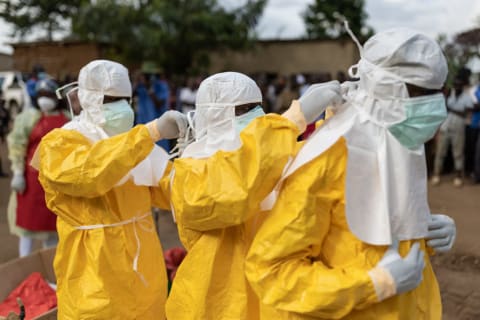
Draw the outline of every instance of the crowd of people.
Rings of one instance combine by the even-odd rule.
[[[464,68],[456,76],[454,86],[447,94],[442,93],[448,72],[446,61],[437,42],[410,29],[394,29],[374,35],[360,50],[362,59],[347,74],[339,72],[334,81],[329,73],[285,76],[252,75],[230,72],[185,79],[180,87],[166,78],[161,69],[148,64],[131,77],[124,65],[108,60],[94,60],[82,68],[77,80],[59,85],[53,80],[38,73],[26,83],[32,104],[14,119],[13,128],[7,138],[13,175],[9,215],[12,232],[20,237],[19,256],[30,254],[33,239],[43,239],[45,247],[57,245],[55,266],[59,319],[301,319],[324,318],[441,319],[441,299],[428,253],[450,251],[456,232],[453,220],[442,214],[431,215],[427,201],[427,171],[424,145],[437,134],[432,184],[439,184],[449,143],[454,154],[455,186],[463,185],[466,140],[480,146],[478,101],[469,85],[470,73]],[[153,227],[152,207],[173,211],[181,242],[187,251],[167,297],[167,276],[162,248]],[[178,158],[168,154],[175,145],[182,146]],[[477,183],[480,176],[475,163],[469,167]]]

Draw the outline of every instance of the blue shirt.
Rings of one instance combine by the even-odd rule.
[[[156,119],[161,116],[164,112],[168,110],[169,89],[168,85],[165,81],[161,80],[155,80],[152,85],[153,91],[157,99],[164,101],[161,106],[157,107],[154,102],[151,98],[149,94],[148,89],[144,84],[139,84],[136,88],[136,93],[138,97],[138,106],[135,123],[138,124],[144,124]],[[156,143],[162,147],[168,152],[170,148],[168,140],[161,140]]]
[[[480,129],[480,111],[477,111],[473,113],[470,126],[473,128],[475,128]],[[480,102],[480,86],[478,86],[475,92],[475,96],[477,100],[477,102]]]

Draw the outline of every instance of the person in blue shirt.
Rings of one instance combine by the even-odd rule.
[[[26,82],[26,88],[32,104],[36,106],[36,84],[38,80],[45,79],[47,76],[44,69],[41,65],[37,64],[32,68],[32,73],[29,78]]]
[[[478,85],[475,91],[475,96],[477,104],[474,110],[475,110],[472,116],[470,127],[476,129],[476,134],[477,136],[475,149],[473,178],[475,183],[480,183],[480,109],[478,104],[480,103],[480,85]]]
[[[158,73],[143,73],[140,77],[134,89],[134,93],[137,97],[136,124],[145,124],[161,116],[164,112],[168,110],[168,101],[170,93],[169,87],[167,81]],[[170,144],[168,140],[161,140],[156,143],[168,152],[170,149]]]

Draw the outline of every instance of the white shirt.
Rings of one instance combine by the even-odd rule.
[[[182,111],[184,114],[195,109],[194,105],[195,105],[196,96],[197,90],[193,90],[189,87],[185,87],[181,89],[180,94],[180,98]]]
[[[473,109],[474,105],[474,101],[471,96],[468,90],[464,89],[460,95],[457,98],[454,90],[447,99],[447,105],[449,109],[460,112],[464,112],[468,109]],[[466,122],[466,118],[456,114],[452,112],[448,112],[447,118],[440,128],[441,131],[458,130],[463,130]]]
[[[450,95],[447,100],[447,104],[448,108],[459,112],[463,112],[467,109],[473,109],[474,102],[471,96],[468,91],[469,90],[463,90],[459,97],[457,98],[454,90]]]

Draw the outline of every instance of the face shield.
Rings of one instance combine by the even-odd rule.
[[[55,93],[58,99],[66,99],[67,101],[71,116],[72,120],[74,116],[74,115],[78,115],[80,113],[81,109],[80,103],[78,99],[78,82],[72,82],[61,87],[56,90]]]

